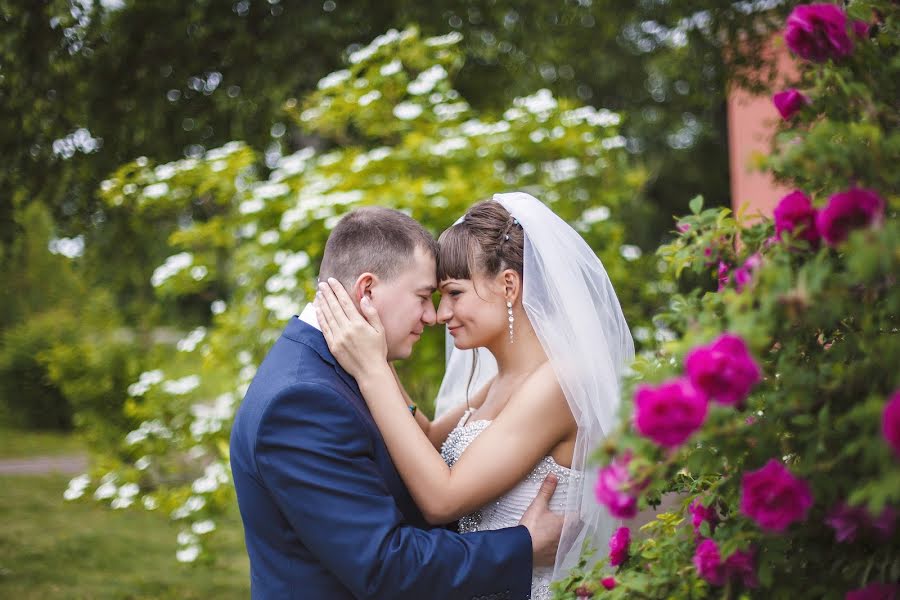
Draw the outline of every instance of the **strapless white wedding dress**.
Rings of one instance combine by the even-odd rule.
[[[546,456],[541,459],[530,473],[513,488],[493,502],[483,507],[472,514],[462,517],[459,522],[459,529],[461,533],[492,530],[517,526],[520,519],[537,494],[541,485],[548,473],[554,472],[560,480],[550,504],[551,511],[562,513],[565,509],[567,489],[570,477],[574,477],[579,474],[559,465],[551,456]],[[467,411],[456,427],[449,435],[442,447],[441,454],[446,463],[452,468],[470,443],[491,424],[491,420],[480,420],[468,421],[471,413]],[[547,600],[551,598],[550,585],[553,567],[535,567],[532,573],[532,600]]]

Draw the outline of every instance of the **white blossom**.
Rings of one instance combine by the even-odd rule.
[[[82,474],[70,480],[68,486],[63,495],[65,500],[69,500],[70,501],[81,497],[90,483],[90,477],[85,474]]]
[[[207,519],[207,520],[200,521],[193,524],[191,528],[193,532],[197,535],[203,535],[211,532],[216,529],[215,523],[211,520]]]
[[[64,256],[71,259],[82,256],[85,246],[83,235],[79,235],[73,238],[55,238],[50,240],[48,244],[48,249],[52,254]]]
[[[151,277],[151,282],[154,287],[158,287],[170,278],[179,272],[187,268],[193,264],[193,255],[187,252],[183,252],[168,257],[163,264],[155,269]]]
[[[203,265],[198,265],[191,268],[190,271],[191,278],[197,281],[204,279],[208,273],[208,268]]]
[[[382,97],[381,93],[377,90],[373,90],[361,96],[358,100],[358,104],[361,106],[367,106]]]
[[[642,251],[638,246],[625,244],[620,247],[620,253],[623,258],[629,261],[637,260],[642,255]]]
[[[414,95],[421,95],[430,93],[438,82],[447,77],[447,71],[440,65],[434,65],[420,73],[415,80],[409,83],[407,87],[407,92]]]
[[[395,59],[380,68],[380,74],[385,77],[393,75],[400,72],[402,69],[402,64],[400,60]]]
[[[137,381],[128,387],[128,392],[130,396],[135,397],[142,396],[150,387],[163,381],[164,375],[161,370],[152,370],[141,373]]]
[[[320,80],[317,84],[317,88],[320,90],[328,89],[334,87],[350,78],[350,70],[340,70],[329,74]]]
[[[226,310],[227,306],[225,302],[221,299],[217,299],[210,304],[210,308],[211,312],[215,315],[222,314]]]
[[[176,558],[179,562],[186,563],[194,562],[197,558],[199,556],[200,550],[198,546],[188,546],[188,547],[181,549],[176,552]]]
[[[548,112],[556,109],[558,104],[549,89],[545,88],[537,91],[534,95],[514,99],[514,106],[522,108],[535,115]]]
[[[162,388],[164,392],[174,395],[183,395],[192,391],[198,387],[200,383],[200,378],[196,375],[191,375],[175,380],[163,381]]]
[[[423,110],[422,106],[409,102],[403,102],[396,105],[393,110],[393,113],[396,118],[403,120],[411,120],[416,118],[422,114]]]
[[[455,44],[462,40],[463,38],[462,34],[454,31],[442,36],[428,38],[424,40],[425,46],[436,47]]]
[[[160,198],[169,192],[169,186],[164,182],[158,182],[145,187],[142,192],[145,197],[152,199]]]
[[[192,352],[196,347],[206,336],[206,328],[201,326],[194,329],[184,338],[178,341],[176,345],[177,350],[183,352]]]

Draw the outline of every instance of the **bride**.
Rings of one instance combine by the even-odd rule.
[[[595,472],[587,467],[589,456],[616,424],[620,379],[634,355],[633,341],[605,268],[581,237],[541,202],[526,193],[508,193],[476,204],[438,239],[437,277],[441,298],[436,317],[448,328],[447,370],[436,403],[436,420],[428,421],[412,404],[386,359],[386,346],[377,312],[363,297],[361,316],[343,287],[335,280],[320,284],[315,310],[334,358],[356,379],[399,472],[425,517],[434,525],[458,521],[461,533],[515,526],[549,472],[560,480],[550,508],[566,515],[555,567],[533,569],[532,598],[550,598],[549,584],[576,565],[585,544],[602,552],[617,523],[594,499]]]

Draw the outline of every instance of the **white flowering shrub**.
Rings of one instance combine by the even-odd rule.
[[[92,478],[74,478],[65,497],[91,496],[118,509],[133,506],[165,511],[182,525],[177,560],[189,563],[205,557],[205,541],[216,531],[216,516],[235,500],[228,465],[228,443],[232,416],[263,357],[286,323],[312,297],[317,269],[328,233],[343,213],[359,205],[378,204],[407,212],[438,234],[475,202],[498,192],[525,188],[578,228],[603,259],[633,323],[645,322],[658,292],[650,283],[656,265],[629,242],[616,210],[632,200],[645,175],[632,165],[619,129],[619,114],[553,97],[546,89],[516,100],[500,115],[478,114],[452,86],[452,77],[461,65],[457,34],[423,40],[411,30],[388,32],[349,56],[349,67],[321,79],[317,90],[303,101],[289,100],[285,107],[319,143],[285,156],[266,154],[272,172],[263,180],[254,166],[259,158],[241,143],[231,143],[202,157],[154,167],[147,160],[124,165],[100,190],[105,201],[115,206],[127,202],[147,218],[173,204],[195,202],[217,207],[208,221],[189,223],[170,237],[172,253],[153,273],[152,282],[161,298],[200,294],[210,298],[210,322],[191,330],[156,367],[141,374],[130,387],[126,410],[135,423],[116,456],[109,456]],[[409,390],[427,405],[440,380],[443,367],[443,338],[437,329],[419,344],[414,358],[399,367]]]

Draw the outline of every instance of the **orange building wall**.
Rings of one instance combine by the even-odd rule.
[[[754,157],[769,154],[775,126],[781,119],[771,99],[772,94],[783,89],[784,82],[793,79],[797,73],[796,66],[779,32],[770,42],[771,60],[775,61],[780,79],[773,89],[764,95],[754,96],[743,90],[733,88],[728,94],[727,104],[732,208],[737,212],[741,205],[745,205],[745,214],[750,217],[762,215],[771,216],[778,201],[791,190],[777,185],[769,175],[753,168]]]

